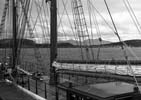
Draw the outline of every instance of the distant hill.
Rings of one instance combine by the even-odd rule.
[[[72,45],[78,45],[78,41],[72,40],[67,40],[63,41],[59,41],[59,43],[70,43]]]
[[[18,41],[22,41],[22,47],[32,47],[37,44],[33,41],[28,39],[21,39],[23,40],[17,39],[17,44],[18,43],[20,43]],[[1,39],[0,42],[0,46],[1,48],[8,47],[12,47],[13,46],[13,42],[12,41],[14,40],[10,39]]]
[[[123,42],[125,43],[129,46],[134,47],[141,47],[141,40],[140,39],[137,39],[133,40],[127,40]],[[124,44],[120,42],[114,42],[116,43],[112,43],[103,45],[104,46],[120,46]]]
[[[84,40],[84,41],[80,43],[83,45],[87,45],[85,44],[92,45],[100,45],[100,43],[99,39],[86,39],[88,40]],[[60,41],[60,43],[69,43],[76,46],[81,44],[79,43],[81,42],[74,40],[67,40],[65,41]],[[104,44],[110,44],[111,42],[103,40],[102,41],[101,43]]]
[[[46,43],[40,44],[35,43],[33,40],[26,39],[22,39],[22,43],[21,47],[28,47],[26,48],[35,47],[42,47],[43,48],[50,47],[50,44]],[[0,42],[0,48],[11,47],[9,48],[13,47],[13,44],[12,39],[1,39]],[[56,45],[59,47],[73,47],[74,45],[70,43],[66,42],[61,42]],[[21,40],[17,39],[17,42]]]
[[[50,47],[50,44],[46,43],[42,44],[38,44],[31,40],[27,39],[22,39],[22,46],[20,47],[28,48],[33,47],[37,47],[46,48]],[[67,48],[72,47],[78,47],[79,45],[78,46],[78,41],[72,40],[69,40],[65,41],[58,41],[60,42],[56,45],[59,47]],[[124,41],[128,46],[135,47],[141,47],[141,40],[137,39],[139,40],[135,39],[137,40],[128,40]],[[12,45],[12,39],[1,39],[0,42],[0,48],[11,47],[12,47],[13,43]],[[120,42],[113,42],[115,43],[107,41],[103,40],[102,40],[102,46],[107,47],[111,47],[120,46],[124,44]],[[98,39],[92,39],[88,40],[83,41],[83,43],[82,43],[84,47],[87,43],[88,45],[90,41],[91,43],[91,47],[96,47],[100,45],[100,43]],[[16,41],[20,41],[19,39]]]
[[[136,47],[141,47],[141,39],[136,39],[132,40],[128,40],[124,41],[127,45],[127,46]],[[89,40],[85,40],[81,43],[84,45],[89,44],[90,41],[91,45],[92,46],[96,47],[100,45],[100,41],[97,39],[91,39]],[[109,47],[114,46],[120,46],[124,44],[120,42],[111,42],[103,40],[102,40],[101,44],[102,42],[102,46],[106,46],[108,47],[111,46]],[[63,42],[64,43],[69,43],[75,46],[75,47],[78,46],[78,41],[72,40],[68,40]]]
[[[74,45],[70,43],[58,43],[58,45],[57,43],[58,47],[74,47]]]
[[[111,42],[103,40],[102,39],[100,43],[99,39],[87,39],[89,40],[84,40],[83,43],[83,45],[91,43],[91,45],[95,45],[106,44],[110,44]]]

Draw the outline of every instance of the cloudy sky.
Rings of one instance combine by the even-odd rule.
[[[141,31],[140,27],[141,19],[141,0],[107,0],[107,3],[109,7],[111,13],[116,26],[119,34],[122,39],[122,40],[137,39],[141,39]],[[113,31],[114,29],[110,18],[103,0],[82,0],[85,17],[87,24],[87,28],[89,32],[90,37],[93,38],[97,38],[101,35],[102,39],[110,41],[118,41],[118,40],[116,36]],[[73,17],[71,5],[71,0],[58,0],[58,31],[59,39],[65,40],[68,39],[74,39],[74,34],[72,28],[74,29],[73,20],[74,22]],[[36,24],[36,34],[34,38],[39,41],[42,42],[44,41],[44,38],[49,39],[49,33],[48,35],[42,34],[44,33],[48,33],[49,23],[48,24],[44,24],[48,22],[49,22],[49,15],[48,9],[49,11],[49,7],[43,3],[43,0],[33,0],[33,6],[31,11],[32,15],[32,21],[31,25],[34,26],[34,22],[35,22],[39,12],[40,12],[40,15],[43,19],[42,23],[39,18]],[[6,0],[0,0],[0,16],[2,16],[3,9],[5,1]],[[97,21],[99,29],[99,33],[97,33],[96,27],[94,23],[95,23],[95,19]],[[132,11],[128,9],[127,10],[126,4],[129,8],[128,1],[130,4],[131,9],[132,7]],[[135,26],[135,24],[132,19],[131,16],[133,16],[133,18],[137,24],[137,26]],[[42,14],[45,12],[43,11],[48,12],[48,13],[45,14]],[[43,32],[42,29],[47,29]],[[90,22],[90,17],[92,22],[91,24]],[[43,6],[39,6],[38,8],[38,5],[42,5]],[[45,10],[42,8],[46,8]],[[108,24],[108,25],[106,24],[107,22]],[[27,37],[29,37],[28,34]],[[41,8],[42,10],[39,9]],[[93,16],[95,15],[96,17]],[[90,16],[91,14],[91,18]],[[64,34],[65,32],[65,36]]]

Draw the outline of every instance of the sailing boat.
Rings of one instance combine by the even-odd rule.
[[[56,71],[51,70],[55,75],[56,88],[62,89],[66,92],[66,96],[67,100],[130,100],[134,99],[137,100],[141,99],[141,96],[139,88],[140,88],[138,82],[140,82],[140,76],[135,75],[130,63],[126,54],[126,50],[124,52],[126,63],[129,67],[125,71],[121,72],[117,72],[117,68],[115,65],[111,66],[105,65],[101,67],[99,66],[97,62],[94,63],[86,61],[85,62],[81,61],[77,62],[78,61],[72,61],[68,62],[60,61],[55,58],[52,64],[52,65]],[[85,34],[82,32],[88,32],[86,25],[86,23],[83,10],[83,6],[81,0],[72,0],[72,4],[74,8],[73,13],[74,11],[74,17],[76,21],[74,22],[76,26],[75,27],[77,32],[79,36]],[[123,43],[123,45],[128,46],[123,42],[122,42],[116,27],[110,11],[107,4],[106,0],[104,0],[107,9],[113,24],[115,30],[114,34],[115,33],[119,39],[119,41]],[[103,78],[105,80],[100,82],[97,79],[99,78]],[[92,80],[93,78],[93,83],[89,83],[88,80]],[[129,68],[130,72],[131,73],[125,73]],[[134,84],[127,83],[130,82],[135,82],[135,86]],[[80,36],[80,42],[84,37],[82,36],[82,38]],[[81,53],[83,53],[83,49],[81,47]],[[125,47],[121,46],[122,50],[123,49]],[[56,51],[56,45],[54,45],[55,49]],[[106,62],[100,62],[100,64],[101,64]],[[63,78],[67,80],[63,81],[65,80],[62,81]],[[104,81],[106,80],[110,80],[111,78],[111,81]],[[83,55],[82,54],[82,59],[84,59]],[[55,91],[58,92],[58,89]],[[99,40],[101,41],[101,37]],[[90,47],[88,46],[86,45],[86,47]],[[61,82],[57,81],[60,80]],[[52,41],[55,42],[57,41]],[[55,94],[58,95],[57,93]]]
[[[134,88],[134,84],[130,84],[126,82],[128,81],[133,82],[135,78],[136,84],[137,82],[136,79],[140,78],[133,75],[125,75],[117,73],[112,73],[107,69],[108,72],[104,73],[102,68],[102,72],[96,67],[91,67],[94,65],[90,65],[88,61],[84,62],[87,64],[83,64],[81,63],[76,65],[67,63],[59,62],[57,58],[57,13],[56,8],[57,2],[56,0],[52,0],[51,3],[51,45],[50,72],[50,84],[52,84],[56,86],[56,100],[59,99],[59,93],[58,89],[61,89],[65,91],[67,100],[102,100],[130,100],[135,98],[140,99],[140,95],[139,86],[137,83]],[[81,0],[73,0],[74,14],[74,16],[77,20],[75,24],[79,25],[75,28],[77,29],[82,28],[80,29],[86,28],[86,23],[82,7]],[[103,80],[105,81],[100,80],[101,82],[97,84],[88,84],[88,80],[91,78],[95,79],[94,81],[100,82],[99,81],[94,78],[106,78],[108,81],[108,78],[117,79],[121,81],[127,81],[125,82],[110,82]],[[78,30],[77,31],[80,35],[80,39],[83,40],[85,35],[81,36],[81,31],[82,32],[87,31],[87,29],[82,31]],[[16,45],[16,44],[14,46],[13,54],[13,58],[17,57],[16,56],[17,50],[15,49]],[[13,59],[13,64],[13,68],[15,68],[15,59]],[[78,81],[82,82],[81,84],[75,84],[78,83],[74,81]],[[14,29],[15,31],[12,33],[16,33],[16,27],[14,27],[13,31]],[[90,46],[86,45],[86,49],[88,52],[88,47]],[[68,77],[67,81],[64,82],[64,78],[65,80],[67,76]],[[83,52],[83,48],[80,48],[81,52]],[[84,79],[85,80],[85,84],[83,84],[83,80]],[[27,20],[28,26],[29,28],[30,26]],[[16,43],[16,35],[15,37],[15,41],[14,43]],[[59,83],[59,78],[62,82]],[[24,10],[24,15],[26,15],[25,11]],[[17,20],[13,18],[14,22],[15,21]],[[78,13],[80,9],[81,13]],[[27,19],[27,16],[25,16],[25,19]],[[82,22],[83,25],[79,24]],[[47,0],[46,2],[51,2]],[[117,68],[112,68],[115,69]]]
[[[8,27],[9,29],[7,30],[11,30],[10,29],[12,25],[12,38],[10,42],[11,42],[12,46],[7,49],[7,46],[4,50],[5,50],[5,56],[4,60],[0,63],[0,81],[0,99],[3,100],[7,99],[8,100],[29,100],[44,100],[46,99],[22,87],[21,84],[17,84],[19,83],[18,78],[20,78],[24,76],[29,76],[29,78],[32,74],[24,70],[17,66],[21,63],[19,62],[20,56],[22,39],[24,35],[25,31],[26,24],[27,22],[29,27],[29,24],[27,20],[27,15],[29,8],[30,0],[21,0],[20,3],[16,0],[5,0],[5,4],[3,12],[3,15],[1,20],[0,31],[1,38],[3,37],[2,33],[5,33],[6,35],[5,28],[7,28],[6,23],[7,22],[10,20],[10,24],[8,23],[10,27]],[[24,14],[21,13],[21,16],[19,17],[17,12],[21,10],[18,9],[19,4],[23,10]],[[8,35],[11,33],[9,31]],[[12,47],[12,50],[10,49],[8,49]],[[3,51],[3,48],[2,49],[1,51]],[[9,18],[10,19],[5,19],[8,18]],[[12,18],[12,23],[11,21]],[[12,53],[10,52],[12,51]],[[8,51],[8,55],[7,53]],[[8,14],[8,17],[7,16]]]

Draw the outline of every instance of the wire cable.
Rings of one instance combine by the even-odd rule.
[[[124,55],[128,65],[129,65],[129,69],[130,69],[133,75],[133,77],[135,81],[137,87],[139,88],[138,82],[135,75],[130,63],[128,59],[127,53],[126,52],[124,48],[124,45],[121,45],[121,47],[124,53]],[[125,44],[125,42],[121,41],[121,39],[119,35],[116,27],[111,14],[107,4],[106,0],[104,0],[104,2],[106,6],[108,11],[113,24],[113,25],[115,29],[115,33],[116,31],[115,35],[116,34],[120,42]]]

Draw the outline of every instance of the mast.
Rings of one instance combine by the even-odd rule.
[[[50,44],[51,42],[50,49],[50,55],[51,53],[50,58],[50,83],[49,81],[50,85],[55,85],[55,68],[52,66],[53,60],[54,62],[57,56],[57,0],[51,0],[51,8],[50,6],[51,17],[50,28],[51,26],[50,31]]]
[[[17,40],[17,22],[16,24],[17,19],[16,12],[17,14],[16,7],[16,1],[14,0],[12,0],[12,3],[13,7],[12,5],[13,14],[12,18],[13,22],[12,21],[13,25],[13,41],[12,54],[12,69],[15,69],[16,62],[17,54],[17,42],[16,44]]]

